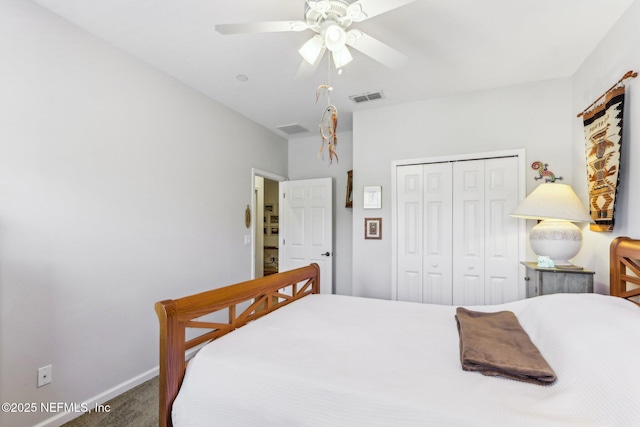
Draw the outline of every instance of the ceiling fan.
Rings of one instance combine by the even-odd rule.
[[[297,75],[312,73],[317,67],[326,50],[330,51],[336,68],[340,69],[353,60],[347,45],[357,50],[390,68],[398,68],[408,59],[405,55],[357,29],[348,29],[355,22],[360,22],[413,2],[415,0],[359,0],[352,2],[345,0],[305,0],[304,21],[282,21],[236,24],[219,24],[214,27],[220,34],[259,33],[313,30],[316,34],[301,47],[299,51],[304,60]]]

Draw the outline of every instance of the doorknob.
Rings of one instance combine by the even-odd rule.
[[[331,255],[331,253],[327,251],[328,252],[326,252],[320,255],[323,256],[327,256],[327,257]]]

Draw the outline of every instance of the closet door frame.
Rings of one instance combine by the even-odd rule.
[[[398,224],[397,211],[398,207],[397,200],[397,168],[402,166],[435,163],[489,159],[505,157],[517,157],[518,161],[518,197],[519,201],[524,200],[526,193],[525,170],[526,172],[525,148],[508,150],[465,154],[457,155],[419,158],[393,161],[391,165],[392,219],[391,229],[392,237],[391,300],[397,300],[398,248]],[[519,219],[518,236],[520,258],[526,255],[526,223],[524,219]],[[523,299],[526,297],[524,280],[525,274],[524,267],[519,265],[518,299]]]

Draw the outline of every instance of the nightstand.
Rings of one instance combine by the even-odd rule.
[[[528,298],[536,296],[557,293],[593,293],[593,281],[594,271],[585,270],[580,267],[575,266],[568,268],[557,267],[551,268],[546,268],[538,267],[536,262],[521,262],[526,268],[526,297]]]

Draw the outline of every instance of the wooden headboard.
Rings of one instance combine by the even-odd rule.
[[[160,321],[159,410],[159,427],[172,426],[171,408],[182,382],[186,368],[185,355],[186,351],[204,343],[214,340],[248,323],[298,299],[313,293],[319,293],[320,271],[317,263],[304,267],[173,300],[166,300],[155,303],[155,310]],[[205,322],[196,319],[222,310],[227,310],[228,323]],[[194,338],[186,340],[186,328],[197,328],[206,332]],[[238,305],[249,306],[240,312]]]
[[[628,299],[640,305],[640,240],[635,240],[628,237],[617,237],[612,242],[610,246],[610,294],[616,296]]]

